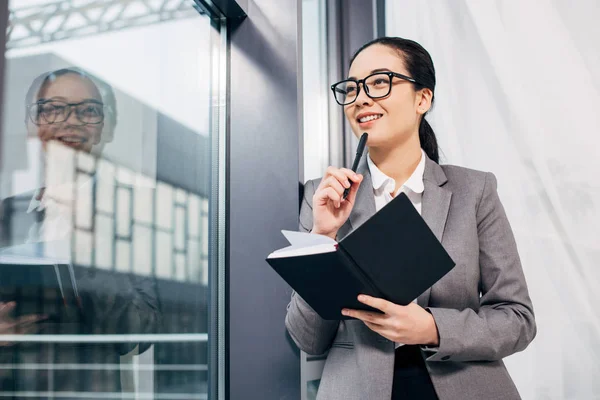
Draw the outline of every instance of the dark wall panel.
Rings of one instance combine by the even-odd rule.
[[[228,227],[228,356],[229,364],[227,382],[229,399],[299,399],[300,364],[298,351],[288,338],[284,324],[285,314],[291,291],[281,278],[272,271],[264,260],[270,252],[285,245],[280,229],[297,229],[298,213],[298,185],[300,174],[299,146],[301,135],[299,124],[298,59],[300,50],[298,40],[299,0],[247,0],[247,18],[230,33],[230,89],[228,209],[229,222]]]

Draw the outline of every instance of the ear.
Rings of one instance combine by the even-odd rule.
[[[417,113],[421,115],[425,114],[431,108],[433,93],[429,88],[423,88],[417,92],[417,96],[416,98],[417,102],[416,107],[417,105]]]

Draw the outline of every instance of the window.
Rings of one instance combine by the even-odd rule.
[[[220,20],[192,1],[36,1],[12,0],[11,4],[5,67],[0,192],[0,267],[0,282],[0,322],[17,322],[17,328],[0,330],[0,384],[4,394],[32,398],[136,398],[137,394],[157,399],[203,399],[208,397],[208,375],[212,367],[209,349],[212,313],[218,309],[208,291],[217,291],[216,268],[221,257],[218,236],[221,227],[217,212],[223,197],[218,183],[224,175],[222,160],[223,117],[222,103],[224,79],[220,76],[224,34]],[[23,318],[36,318],[36,323],[25,323]]]

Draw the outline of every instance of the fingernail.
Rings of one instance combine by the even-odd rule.
[[[354,174],[353,179],[358,180],[359,178],[360,177],[356,174]]]
[[[346,181],[345,183],[345,187],[348,188],[351,186],[349,181]]]
[[[366,300],[366,297],[363,295],[359,295],[358,298],[359,301],[362,301]]]
[[[344,309],[342,310],[342,314],[346,316],[350,314],[349,313],[348,310]]]

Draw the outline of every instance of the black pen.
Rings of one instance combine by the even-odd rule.
[[[359,141],[354,161],[352,167],[352,171],[356,173],[357,171],[358,165],[363,154],[367,140],[368,136],[367,132],[363,133]],[[343,195],[343,199],[346,199],[350,191],[350,188],[346,188],[348,189],[345,189]],[[350,181],[351,186],[352,185],[352,181]]]

